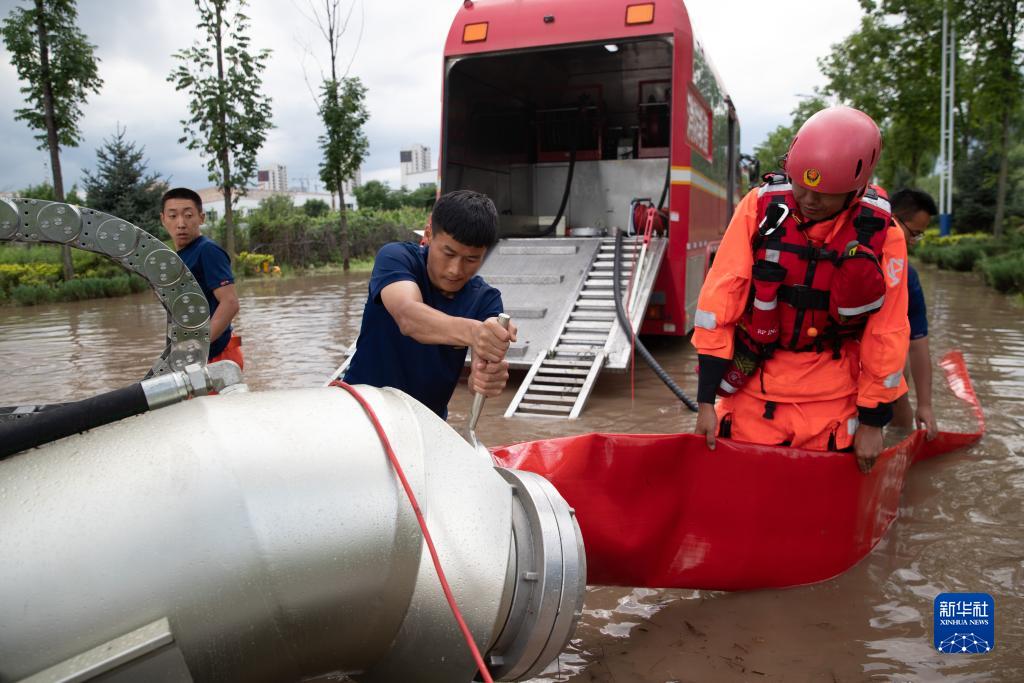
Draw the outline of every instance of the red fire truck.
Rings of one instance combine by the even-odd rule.
[[[617,228],[640,234],[646,226],[662,235],[660,248],[651,247],[650,277],[633,283],[639,291],[637,325],[643,334],[685,335],[691,328],[697,297],[711,258],[742,190],[738,119],[731,102],[694,32],[682,0],[466,0],[456,15],[445,45],[440,171],[441,192],[468,188],[489,194],[499,210],[501,243],[488,259],[481,274],[499,288],[526,338],[519,357],[522,368],[536,365],[540,358],[595,356],[598,344],[584,345],[582,333],[602,316],[576,311],[578,330],[565,329],[574,319],[571,302],[586,297],[587,283],[601,283],[610,275],[590,268],[608,256],[609,240],[594,249],[588,265],[580,266],[559,240],[607,235]],[[551,295],[568,306],[542,306],[551,320],[542,331],[535,310],[545,282],[559,284]],[[624,367],[608,344],[598,366]],[[545,249],[525,240],[545,238]]]

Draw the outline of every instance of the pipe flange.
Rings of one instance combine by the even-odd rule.
[[[501,632],[487,655],[488,667],[496,680],[521,680],[534,676],[555,658],[569,640],[581,615],[586,583],[586,563],[583,542],[574,513],[550,482],[535,473],[495,468],[513,488],[513,534],[516,561],[513,594],[508,616]]]

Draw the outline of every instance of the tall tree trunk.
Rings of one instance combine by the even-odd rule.
[[[343,271],[346,272],[350,270],[350,239],[348,231],[346,209],[344,199],[343,182],[339,182],[337,189],[339,200],[338,204],[339,208],[339,231],[340,251],[343,263]]]
[[[49,150],[55,201],[64,202],[63,183],[59,152],[59,143],[54,108],[54,102],[49,61],[48,33],[45,20],[46,12],[43,0],[35,0],[40,56],[40,77],[43,85],[44,117],[47,130],[47,142]],[[62,248],[63,276],[65,281],[71,280],[74,276],[70,247],[64,244]]]
[[[1003,233],[1003,225],[1005,214],[1008,174],[1009,139],[1010,117],[1009,107],[1004,109],[1001,125],[1000,146],[1000,161],[997,184],[995,217],[993,227],[995,236],[1000,237]]]
[[[218,80],[218,88],[221,95],[218,112],[218,124],[220,128],[220,161],[222,176],[222,191],[225,203],[225,242],[223,246],[233,265],[236,256],[235,247],[234,222],[232,207],[232,193],[233,185],[230,172],[230,160],[226,135],[226,112],[224,106],[225,99],[224,92],[223,41],[223,25],[221,17],[221,4],[215,3],[216,33],[216,45]]]

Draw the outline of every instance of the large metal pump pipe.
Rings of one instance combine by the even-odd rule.
[[[372,425],[353,397],[335,387],[196,398],[79,434],[0,461],[0,535],[5,553],[0,565],[0,681],[29,680],[264,681],[332,680],[385,681],[470,681],[477,670],[444,598],[413,513]],[[534,675],[555,659],[573,631],[582,606],[586,570],[582,541],[572,512],[548,481],[530,473],[496,469],[476,457],[471,447],[433,413],[398,391],[359,387],[379,419],[422,508],[459,608],[495,679],[516,680]]]

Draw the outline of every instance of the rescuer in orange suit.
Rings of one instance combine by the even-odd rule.
[[[741,441],[825,451],[854,451],[861,472],[869,471],[883,448],[882,428],[892,419],[892,403],[908,390],[902,372],[909,344],[906,272],[907,246],[901,229],[891,224],[888,200],[868,186],[881,151],[881,133],[871,117],[850,107],[834,107],[817,112],[799,129],[782,164],[786,174],[770,174],[741,201],[728,227],[700,295],[692,340],[699,353],[698,413],[695,434],[705,434],[709,448],[714,448],[716,435]]]

